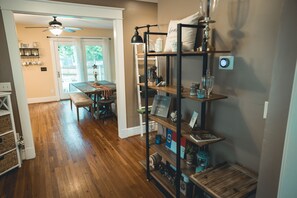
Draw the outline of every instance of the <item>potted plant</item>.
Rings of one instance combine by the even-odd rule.
[[[188,165],[192,165],[195,161],[194,162],[196,154],[197,153],[197,149],[195,145],[188,143],[187,142],[186,149],[186,162]]]

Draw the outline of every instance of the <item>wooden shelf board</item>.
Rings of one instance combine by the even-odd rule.
[[[175,197],[176,193],[174,186],[170,184],[170,183],[165,177],[161,175],[162,174],[158,172],[160,171],[155,170],[157,171],[151,171],[150,173],[153,178],[159,183],[163,186],[163,187],[171,196]],[[146,170],[146,164],[145,160],[141,160],[143,161],[140,161],[140,163]]]
[[[190,89],[186,88],[185,87],[182,93],[182,97],[185,98],[187,98],[195,101],[202,102],[211,101],[216,100],[225,99],[228,97],[223,95],[212,93],[210,96],[210,98],[206,98],[200,99],[195,96],[190,96]],[[176,87],[174,86],[159,87],[155,86],[148,86],[148,88],[153,89],[155,90],[164,92],[175,95],[177,94]],[[146,85],[143,83],[142,83],[137,84],[143,87]]]
[[[18,48],[21,50],[38,50],[40,48]]]
[[[176,154],[174,153],[170,150],[166,148],[165,144],[161,144],[159,145],[155,144],[151,146],[155,151],[161,155],[163,159],[164,159],[174,166],[175,168],[176,166]],[[182,159],[180,159],[181,172],[187,176],[190,177],[190,175],[194,174],[195,172],[195,167],[194,167],[187,165],[186,160]]]
[[[202,142],[198,142],[193,139],[190,135],[192,134],[188,133],[186,134],[182,134],[183,138],[184,137],[189,141],[199,146],[200,147],[207,145],[208,145],[218,142],[225,140],[225,138],[213,133],[210,134],[213,134],[219,138],[219,139],[214,140],[210,140]],[[210,133],[210,132],[202,130],[197,132],[197,133],[202,132],[200,133],[206,132]]]
[[[39,58],[39,55],[21,55],[22,58],[27,58],[25,57],[32,58],[36,58],[34,57]]]
[[[170,118],[165,118],[153,115],[149,115],[149,119],[154,121],[166,127],[167,128],[171,129],[172,131],[176,131],[176,123],[172,122]],[[181,133],[183,134],[187,134],[191,132],[192,130],[192,129],[187,122],[183,121],[182,120],[181,127]]]
[[[257,184],[257,175],[249,170],[241,166],[236,164],[232,164],[224,163],[212,168],[207,169],[202,172],[196,173],[190,177],[191,181],[213,197],[216,198],[231,198],[229,197],[236,198],[245,197],[256,190]]]
[[[182,120],[181,127],[181,132],[182,136],[186,138],[186,139],[199,146],[200,147],[211,144],[221,141],[223,141],[225,138],[218,135],[214,133],[212,133],[221,139],[211,141],[203,142],[197,142],[190,137],[191,132],[192,134],[192,129],[188,124],[187,122],[183,121]],[[154,121],[169,129],[173,131],[176,131],[176,123],[172,122],[170,118],[165,118],[153,115],[149,115],[149,119]],[[200,130],[202,131],[200,132],[208,132],[206,131]]]
[[[197,98],[197,96],[190,96],[190,89],[185,88],[183,92],[182,93],[182,97],[190,99],[195,101],[202,102],[211,101],[216,100],[225,99],[228,97],[226,96],[214,93],[211,93],[209,98],[205,98],[201,99]]]

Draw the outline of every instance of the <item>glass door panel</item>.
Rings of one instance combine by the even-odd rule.
[[[94,73],[96,70],[97,74],[97,79],[98,81],[103,80],[110,80],[110,73],[109,52],[109,41],[106,37],[101,39],[83,39],[82,42],[84,58],[84,63],[86,66],[86,76],[85,76],[88,81],[93,81],[95,80]],[[93,67],[94,63],[98,67],[95,71]]]
[[[94,81],[94,68],[93,70],[94,63],[97,67],[97,80],[104,80],[105,73],[104,66],[102,50],[102,45],[95,45],[85,44],[84,46],[85,52],[87,71],[87,80],[90,81]]]
[[[82,78],[81,77],[81,71],[80,73],[81,68],[79,59],[77,46],[75,43],[71,42],[58,42],[56,47],[57,47],[58,56],[57,57],[58,82],[59,86],[60,98],[63,99],[69,98],[69,84],[71,83],[80,82]]]

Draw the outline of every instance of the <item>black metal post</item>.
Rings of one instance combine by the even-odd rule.
[[[200,125],[201,123],[201,129],[204,130],[205,130],[206,126],[205,127],[206,123],[205,124],[206,120],[206,102],[202,102],[201,105],[201,120]],[[208,55],[207,50],[206,48],[203,52],[202,59],[203,57],[203,67],[202,76],[206,76],[206,74],[208,66]],[[208,45],[207,41],[206,43],[205,42],[206,46]]]
[[[145,126],[146,142],[146,170],[147,180],[150,180],[151,176],[150,175],[149,158],[150,155],[149,150],[149,126],[148,109],[148,76],[147,71],[148,65],[147,58],[148,48],[147,41],[148,37],[149,27],[148,28],[148,32],[144,32],[144,43],[145,47],[144,58],[144,72],[145,90],[144,88],[145,94]]]
[[[177,108],[177,120],[176,124],[177,142],[177,147],[176,166],[176,170],[177,174],[176,179],[176,197],[179,198],[180,196],[180,180],[181,176],[180,163],[180,155],[181,135],[181,88],[181,83],[182,79],[181,68],[182,61],[181,57],[182,53],[182,26],[183,25],[179,24],[177,26],[177,102],[176,100]]]
[[[168,86],[170,81],[170,57],[168,56],[166,56],[166,86]]]
[[[206,16],[209,17],[210,15],[210,0],[207,0],[207,7]]]

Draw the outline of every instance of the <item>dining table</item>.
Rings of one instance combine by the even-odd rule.
[[[81,82],[74,83],[71,83],[70,86],[72,86],[78,90],[88,95],[91,94],[96,94],[96,95],[100,94],[106,95],[104,96],[108,97],[108,95],[112,95],[116,90],[116,84],[112,82],[104,80],[100,81],[96,81],[98,82],[91,81]],[[73,90],[71,87],[70,90]]]
[[[87,95],[94,101],[94,109],[96,109],[94,116],[97,117],[98,111],[99,113],[98,101],[103,100],[109,99],[114,96],[114,95],[116,92],[116,84],[112,82],[104,80],[100,80],[102,81],[93,82],[95,81],[90,81],[71,83],[69,84],[70,88],[69,87],[70,91],[74,91],[74,89],[75,89],[86,94]]]

